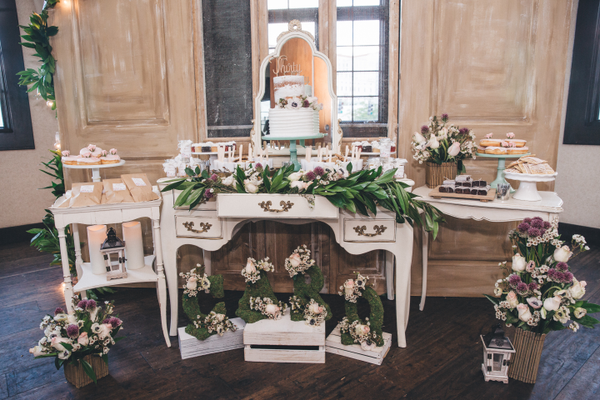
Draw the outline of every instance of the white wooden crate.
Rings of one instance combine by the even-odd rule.
[[[325,325],[314,327],[308,325],[303,321],[292,321],[288,313],[279,320],[262,320],[252,324],[247,324],[244,330],[244,349],[245,361],[256,362],[297,363],[325,363]]]
[[[384,359],[391,347],[392,335],[389,333],[383,332],[384,344],[382,347],[377,347],[372,351],[366,351],[361,349],[360,345],[356,344],[352,345],[343,345],[341,342],[341,337],[339,327],[336,327],[327,338],[326,343],[326,352],[343,356],[378,365],[381,365]]]
[[[222,336],[217,335],[213,335],[203,341],[195,337],[190,335],[185,332],[185,327],[178,328],[178,334],[179,346],[182,359],[186,359],[205,355],[243,348],[243,336],[244,328],[246,324],[244,320],[240,318],[232,318],[231,320],[238,329],[234,332],[228,331]]]

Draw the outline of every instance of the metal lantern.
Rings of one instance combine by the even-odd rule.
[[[500,325],[495,325],[489,333],[484,336],[480,335],[483,345],[483,358],[482,370],[486,382],[490,380],[501,381],[508,384],[508,370],[510,363],[511,354],[516,352],[508,337],[504,337],[504,332]]]
[[[125,266],[125,262],[126,260],[124,255],[125,247],[125,242],[118,238],[114,229],[110,228],[107,234],[107,238],[101,246],[100,251],[103,256],[106,266],[107,273],[106,276],[108,281],[113,279],[126,278],[127,276],[127,272]]]

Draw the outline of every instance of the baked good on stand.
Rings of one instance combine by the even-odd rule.
[[[77,165],[83,165],[88,166],[98,165],[102,164],[100,158],[94,157],[92,156],[91,152],[85,152],[84,154],[80,154],[80,155],[77,159]]]
[[[102,164],[116,164],[120,162],[121,160],[119,155],[117,155],[117,151],[114,147],[108,151],[109,152],[103,151],[104,153],[102,157],[100,159]]]
[[[81,149],[80,151],[80,155],[82,156],[87,153],[89,153],[91,157],[99,159],[102,155],[102,149],[97,146],[93,144],[89,144],[88,146]]]
[[[66,151],[62,151],[62,155],[61,160],[63,164],[68,165],[78,165],[77,161],[79,157],[80,156],[75,156],[71,155],[69,151],[65,150]]]
[[[555,172],[550,166],[547,161],[541,159],[532,155],[519,158],[518,160],[508,165],[506,172],[514,173],[543,175],[546,174],[554,174]]]

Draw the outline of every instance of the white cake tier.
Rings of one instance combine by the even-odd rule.
[[[274,137],[293,137],[297,138],[313,136],[319,134],[319,112],[311,108],[291,109],[273,108],[269,110],[269,121],[270,135]]]
[[[281,98],[286,99],[284,98],[299,97],[305,94],[304,77],[295,75],[296,76],[287,75],[285,76],[279,76],[273,78],[275,102],[278,103]]]

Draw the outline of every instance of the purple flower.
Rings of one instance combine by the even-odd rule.
[[[256,163],[254,167],[257,170],[262,170],[263,168],[262,164],[260,163]]]
[[[530,237],[539,237],[541,232],[540,231],[538,228],[530,227],[532,228],[529,228],[528,232],[527,232]]]
[[[64,313],[64,311],[61,307],[57,307],[54,312],[54,316],[56,316],[58,314]]]
[[[216,182],[218,180],[218,176],[216,174],[212,174],[210,178],[212,181]]]
[[[92,311],[96,309],[97,305],[96,301],[92,299],[88,300],[87,301],[86,310],[88,311]]]
[[[547,273],[547,275],[549,279],[555,281],[559,279],[557,279],[557,275],[559,272],[555,269],[549,269]]]
[[[569,267],[567,263],[563,262],[559,262],[556,266],[555,268],[559,271],[563,272],[568,271]]]
[[[573,275],[572,273],[567,271],[562,273],[563,277],[562,282],[565,283],[571,283],[573,280]]]
[[[539,287],[539,286],[537,282],[533,281],[534,282],[529,283],[528,287],[529,291],[533,291],[538,289]]]
[[[531,224],[532,220],[531,218],[525,218],[523,221],[524,223]]]
[[[204,197],[207,199],[212,199],[210,198],[214,197],[213,189],[208,188],[205,190]]]
[[[324,169],[322,167],[318,166],[315,168],[314,169],[314,173],[316,176],[320,176],[324,175]]]
[[[78,302],[77,307],[85,310],[87,306],[88,301],[86,300],[82,300]]]
[[[316,176],[314,172],[312,171],[310,171],[306,173],[305,176],[309,181],[311,181],[317,178],[316,177]]]
[[[71,324],[67,326],[66,331],[68,336],[73,339],[74,338],[78,337],[79,333],[79,329],[78,325],[74,324]]]
[[[524,222],[519,224],[517,229],[522,233],[527,233],[528,229],[529,231],[530,225],[528,223]]]
[[[544,221],[543,224],[544,229],[548,230],[551,226],[551,225],[548,221]]]
[[[547,229],[541,228],[539,228],[540,232],[540,236],[543,236],[545,234],[546,230]]]
[[[459,130],[459,134],[467,134],[469,131],[469,129],[467,128],[462,128]]]
[[[423,125],[421,128],[421,132],[423,133],[427,133],[429,130],[429,129],[427,125]]]
[[[304,108],[308,108],[310,106],[310,102],[308,100],[304,100],[303,105]]]
[[[543,228],[544,225],[542,220],[539,220],[534,218],[531,223],[531,227],[538,228],[538,229]]]
[[[517,284],[516,290],[518,294],[522,295],[526,294],[529,290],[529,288],[527,284],[523,282],[521,282]]]
[[[514,274],[513,274],[509,276],[508,280],[509,284],[512,287],[516,287],[520,282],[521,284],[521,279],[518,275]]]
[[[290,108],[300,108],[300,103],[297,101],[291,101],[289,105],[290,105]]]
[[[535,217],[531,219],[533,220],[531,221],[539,221],[543,223],[543,219],[540,217]]]
[[[111,317],[109,321],[109,322],[113,329],[117,328],[118,327],[122,324],[122,320],[116,317]]]
[[[441,115],[441,118],[444,122],[447,121],[449,117],[448,118],[448,114],[445,113]]]

